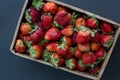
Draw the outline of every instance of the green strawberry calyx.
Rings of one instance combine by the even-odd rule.
[[[54,57],[54,54],[50,56],[50,61],[52,65],[56,68],[58,68],[59,64],[58,66],[59,59]]]
[[[66,68],[67,67],[70,69],[74,69],[72,68],[76,65],[72,62],[72,59],[69,59],[65,61]]]
[[[42,57],[45,62],[46,60],[46,62],[50,60],[51,53],[49,51],[45,50],[44,51]]]
[[[31,23],[31,19],[32,19],[30,15],[29,16],[30,9],[26,9],[25,14],[25,19],[29,22],[27,23]]]
[[[39,10],[43,7],[44,3],[43,0],[33,0],[32,2],[32,6],[38,10]]]
[[[70,22],[70,24],[73,24],[76,19],[78,15],[78,14],[75,13],[77,12],[73,12],[72,14],[72,18]]]
[[[36,50],[31,47],[29,50],[30,56],[30,57],[34,59],[35,58],[37,53]]]

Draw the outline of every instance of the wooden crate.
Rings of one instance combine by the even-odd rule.
[[[59,1],[53,0],[44,0],[47,1],[51,1],[59,5],[61,5],[71,9],[87,15],[92,15],[90,16],[94,15],[97,19],[108,22],[109,23],[113,24],[116,29],[117,27],[115,34],[114,39],[115,37],[113,44],[108,52],[106,57],[100,69],[100,71],[98,75],[97,77],[96,75],[96,77],[90,74],[84,72],[80,72],[76,70],[71,70],[65,67],[60,67],[59,69],[72,73],[77,75],[85,77],[91,79],[96,80],[100,80],[101,77],[104,71],[109,60],[112,53],[114,47],[119,35],[120,28],[120,24],[117,23],[111,20],[104,18],[100,16],[87,11],[73,6],[63,3]],[[17,26],[16,30],[15,31],[12,43],[10,49],[11,52],[16,55],[30,60],[38,62],[44,64],[51,66],[53,66],[51,64],[42,60],[39,60],[33,59],[27,55],[23,54],[19,54],[14,51],[14,47],[17,36],[19,29],[20,24],[22,20],[25,10],[30,0],[26,0],[25,2],[22,10],[21,13]]]

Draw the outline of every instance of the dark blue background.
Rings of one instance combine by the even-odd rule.
[[[88,79],[81,77],[65,72],[61,70],[57,70],[48,66],[31,61],[25,59],[14,55],[9,51],[10,43],[11,45],[13,35],[21,12],[24,2],[24,0],[0,0],[0,80],[88,80]],[[119,23],[120,23],[120,11],[119,7],[120,0],[59,0],[61,1],[75,6],[92,12],[107,18],[109,18]],[[119,38],[109,62],[109,63],[105,71],[101,80],[120,80],[120,55],[119,51],[120,45],[120,38]]]

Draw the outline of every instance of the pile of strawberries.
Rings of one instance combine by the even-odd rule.
[[[101,64],[104,60],[107,54],[108,49],[110,48],[113,42],[114,38],[114,29],[112,25],[106,22],[97,19],[93,16],[89,16],[66,8],[62,6],[56,4],[52,2],[45,2],[41,0],[33,0],[28,9],[26,9],[19,31],[15,46],[15,51],[22,54],[29,54],[31,58],[38,59],[42,59],[47,62],[50,62],[53,66],[57,68],[60,66],[65,66],[70,69],[78,70],[81,72],[87,72],[93,74],[97,74],[99,71]]]

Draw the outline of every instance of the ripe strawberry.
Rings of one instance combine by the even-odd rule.
[[[72,39],[70,38],[72,37],[68,37],[64,36],[63,39],[64,42],[69,46],[71,46],[73,43]]]
[[[83,54],[77,47],[76,49],[74,55],[75,57],[79,59],[80,57],[81,59]]]
[[[78,44],[78,49],[82,52],[86,52],[90,51],[90,43],[85,43],[83,44]]]
[[[58,54],[63,57],[64,57],[68,54],[69,48],[69,46],[65,44],[61,43],[63,44],[59,44],[58,48],[56,52]]]
[[[100,39],[99,41],[100,37],[100,34],[97,32],[95,32],[94,37],[91,38],[91,41],[95,43],[99,43]]]
[[[46,2],[43,7],[43,11],[48,13],[49,12],[54,15],[55,15],[58,9],[57,5],[55,3],[51,2]]]
[[[38,29],[32,33],[31,36],[31,37],[33,41],[38,42],[44,37],[44,33],[42,29]]]
[[[91,45],[91,50],[94,51],[98,51],[100,48],[101,47],[99,43],[96,43],[92,42]]]
[[[96,59],[97,60],[95,55],[91,52],[87,53],[84,53],[82,56],[82,63],[86,65],[90,65],[94,63],[95,61],[96,63]]]
[[[107,47],[107,49],[111,47],[112,44],[114,39],[113,38],[111,35],[103,34],[104,35],[100,35],[100,41],[101,45],[103,45],[106,49]]]
[[[69,58],[71,59],[67,59],[65,62],[66,67],[70,69],[75,69],[77,65],[77,60],[74,58]]]
[[[97,74],[98,73],[100,69],[99,70],[99,66],[95,65],[94,67],[90,67],[87,69],[90,74]]]
[[[90,29],[87,28],[82,26],[80,30],[78,32],[76,38],[76,43],[80,44],[81,43],[85,43],[89,41],[90,41],[91,37],[91,33]]]
[[[102,22],[101,26],[100,24],[100,29],[102,33],[111,33],[112,32],[112,28],[111,24],[110,24],[106,22]]]
[[[81,26],[86,26],[86,22],[85,18],[79,17],[81,18],[76,19],[75,22],[75,27],[79,29]]]
[[[75,50],[77,48],[73,47],[70,47],[68,52],[66,56],[63,58],[68,59],[74,56]]]
[[[34,45],[30,47],[29,51],[30,57],[35,58],[33,59],[38,59],[42,56],[43,50],[42,46],[40,45]]]
[[[98,24],[99,24],[97,19],[95,18],[90,18],[86,20],[87,26],[87,27],[92,28],[97,28]]]
[[[53,16],[49,14],[43,14],[41,17],[41,22],[43,30],[44,29],[48,29],[52,27]]]
[[[58,12],[61,11],[66,11],[65,7],[61,6],[58,7]]]
[[[77,33],[75,32],[74,31],[72,38],[73,44],[77,43],[76,42]]]
[[[24,36],[28,35],[31,30],[31,25],[27,23],[22,23],[20,26],[20,30],[23,36],[24,34]]]
[[[41,15],[41,13],[36,9],[32,7],[28,9],[25,11],[25,19],[30,23],[32,23],[33,21],[33,23],[39,20],[39,19]]]
[[[85,71],[86,67],[82,62],[82,60],[79,60],[77,64],[77,69],[81,72]]]
[[[50,43],[46,46],[46,49],[51,52],[56,52],[58,45],[59,45],[58,42],[52,42]]]
[[[104,48],[102,48],[95,53],[95,54],[98,60],[103,60],[105,58],[106,54],[106,52]]]
[[[21,53],[22,53],[26,51],[26,47],[22,40],[21,39],[17,39],[16,43],[15,44],[15,51]]]
[[[45,34],[44,39],[46,40],[50,40],[54,41],[55,40],[59,40],[61,36],[61,35],[60,31],[56,28],[50,28]]]
[[[72,26],[73,25],[68,25],[68,26],[64,28],[61,30],[61,34],[63,34],[65,36],[72,36],[73,32],[74,32]]]
[[[24,35],[22,33],[18,33],[18,37],[19,39],[24,40]]]
[[[63,26],[67,26],[68,25],[70,21],[72,16],[71,15],[71,14],[65,11],[60,11],[56,14],[55,19],[55,20],[59,25]]]
[[[59,54],[55,53],[53,53],[50,57],[50,61],[52,65],[56,68],[58,68],[58,67],[63,65],[64,64],[64,60]]]

